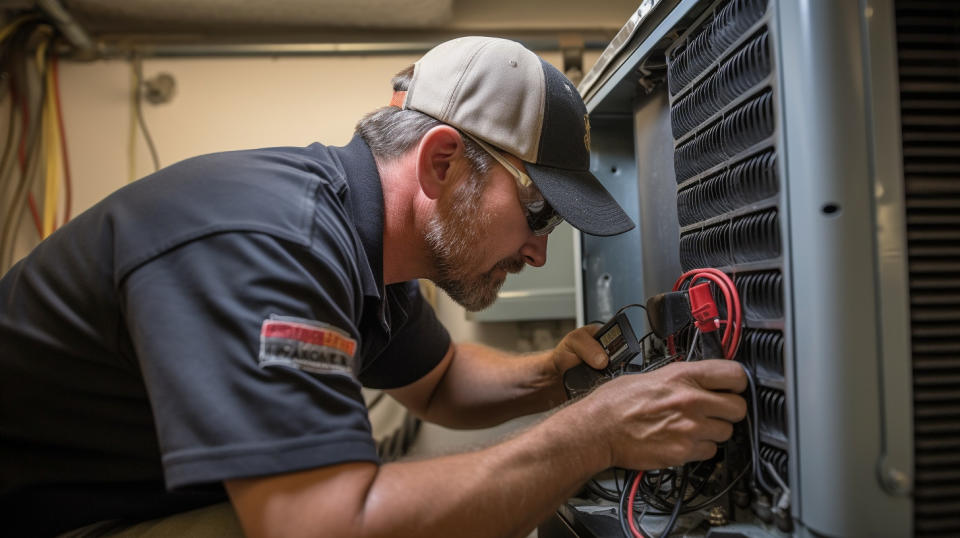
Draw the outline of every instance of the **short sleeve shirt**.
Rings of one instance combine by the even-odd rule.
[[[121,189],[52,235],[0,280],[0,508],[7,522],[21,523],[34,534],[58,532],[103,519],[145,519],[225,500],[222,480],[297,471],[351,461],[378,462],[360,387],[389,388],[407,385],[436,367],[451,341],[414,282],[383,286],[382,265],[383,195],[375,161],[361,138],[344,147],[279,148],[215,154],[186,160]]]

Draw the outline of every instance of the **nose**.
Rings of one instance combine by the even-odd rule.
[[[536,267],[542,267],[546,262],[546,252],[548,236],[537,236],[530,232],[529,237],[519,251],[527,264]]]

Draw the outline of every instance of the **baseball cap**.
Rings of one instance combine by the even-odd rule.
[[[402,107],[424,113],[521,159],[530,177],[549,204],[569,223],[585,233],[601,236],[615,235],[633,229],[634,223],[589,169],[590,157],[589,117],[582,99],[574,86],[562,73],[517,42],[498,38],[470,36],[444,42],[427,52],[416,64]]]

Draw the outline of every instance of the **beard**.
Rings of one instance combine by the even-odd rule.
[[[518,254],[499,260],[490,271],[474,275],[473,270],[481,265],[487,257],[486,252],[477,248],[477,239],[492,220],[490,215],[482,212],[478,209],[485,182],[474,173],[455,191],[448,204],[442,204],[428,222],[425,239],[435,270],[434,283],[465,309],[472,312],[482,310],[493,304],[505,279],[501,272],[518,273],[526,266],[522,256]]]

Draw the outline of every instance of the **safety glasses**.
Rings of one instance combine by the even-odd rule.
[[[470,138],[490,154],[493,158],[513,175],[518,187],[518,195],[526,217],[528,225],[535,236],[545,236],[551,232],[564,220],[545,199],[530,177],[524,172],[516,167],[497,150],[493,147],[475,137],[468,134]]]

